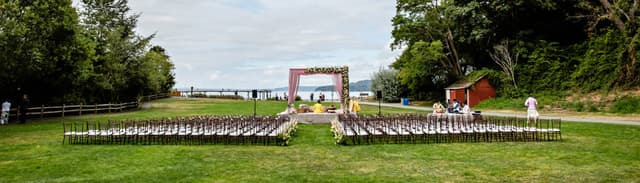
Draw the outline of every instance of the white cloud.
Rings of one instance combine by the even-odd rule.
[[[193,70],[193,66],[191,64],[187,63],[184,63],[180,65],[183,67],[188,71],[192,71]]]
[[[214,81],[218,79],[220,74],[219,73],[218,71],[214,71],[214,72],[209,74],[209,80],[213,80]]]
[[[137,0],[128,2],[133,11],[142,13],[136,30],[143,35],[158,33],[152,43],[165,47],[176,66],[176,87],[188,87],[194,85],[200,88],[222,87],[227,88],[273,88],[287,85],[289,68],[319,66],[350,66],[350,80],[355,81],[366,79],[381,66],[389,65],[399,53],[389,50],[391,24],[390,20],[395,13],[395,1],[352,0],[348,1],[332,0],[319,1],[309,0],[284,1],[278,0],[251,0],[247,1],[225,0],[162,1],[158,0]],[[319,76],[306,76],[300,81],[304,84],[331,84],[330,77]]]

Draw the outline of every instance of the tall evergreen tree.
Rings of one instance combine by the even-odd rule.
[[[82,23],[89,35],[93,38],[96,43],[96,48],[95,50],[97,57],[94,61],[94,74],[90,79],[91,82],[96,83],[97,87],[86,88],[88,94],[98,96],[106,96],[100,102],[129,100],[144,93],[143,88],[146,80],[142,77],[147,73],[136,73],[141,70],[135,69],[143,65],[141,58],[144,54],[145,49],[154,35],[144,37],[136,35],[134,31],[140,14],[132,14],[130,9],[127,5],[127,0],[83,0],[83,6],[81,14]]]

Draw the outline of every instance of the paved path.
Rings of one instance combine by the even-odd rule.
[[[150,102],[145,102],[141,105],[141,109],[150,109],[152,107],[152,103],[149,101]]]
[[[634,120],[618,120],[595,118],[590,118],[568,117],[546,116],[540,116],[540,118],[555,118],[555,119],[559,118],[565,121],[587,122],[592,123],[603,123],[612,124],[633,125],[640,125],[640,119]],[[409,106],[404,106],[398,103],[382,103],[381,106],[388,107],[392,107],[412,109],[418,110],[429,111],[433,111],[433,107]],[[526,115],[520,114],[509,113],[499,112],[483,111],[482,114],[490,115],[494,116],[511,117],[515,117],[526,118]],[[367,102],[361,101],[360,104],[367,105],[373,105],[377,107],[378,103],[372,102]],[[602,117],[605,118],[607,117]]]

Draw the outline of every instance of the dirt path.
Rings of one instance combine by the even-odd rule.
[[[613,116],[606,116],[588,115],[559,113],[557,114],[551,113],[549,114],[541,115],[540,118],[559,118],[565,121],[587,122],[592,123],[622,124],[623,125],[640,125],[640,118],[628,117],[624,118]],[[491,110],[483,110],[482,114],[497,116],[510,117],[515,117],[526,118],[526,112],[505,111]],[[409,106],[404,106],[400,104],[396,103],[382,103],[381,106],[390,107],[405,108],[418,110],[429,111],[433,111],[433,107]],[[360,104],[367,105],[378,105],[378,103],[370,102],[360,102]]]

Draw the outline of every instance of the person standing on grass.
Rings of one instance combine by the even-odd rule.
[[[358,113],[361,109],[361,108],[358,102],[356,101],[358,100],[353,99],[349,99],[349,107],[348,109],[349,113],[356,115],[358,115]]]
[[[8,124],[10,108],[11,107],[11,103],[8,102],[8,100],[5,100],[2,104],[2,111],[0,121],[2,125],[7,124]]]
[[[24,94],[20,103],[19,108],[20,116],[19,116],[21,125],[26,123],[28,108],[30,102],[27,95],[25,94]]]
[[[539,113],[537,111],[537,106],[538,104],[536,99],[531,95],[529,95],[529,96],[525,102],[524,105],[528,107],[527,114],[527,123],[528,123],[530,127],[531,125],[530,119],[533,118],[534,126],[536,122],[537,124],[537,118],[539,117]]]
[[[314,95],[312,92],[310,95],[310,101],[313,101],[314,99]]]

